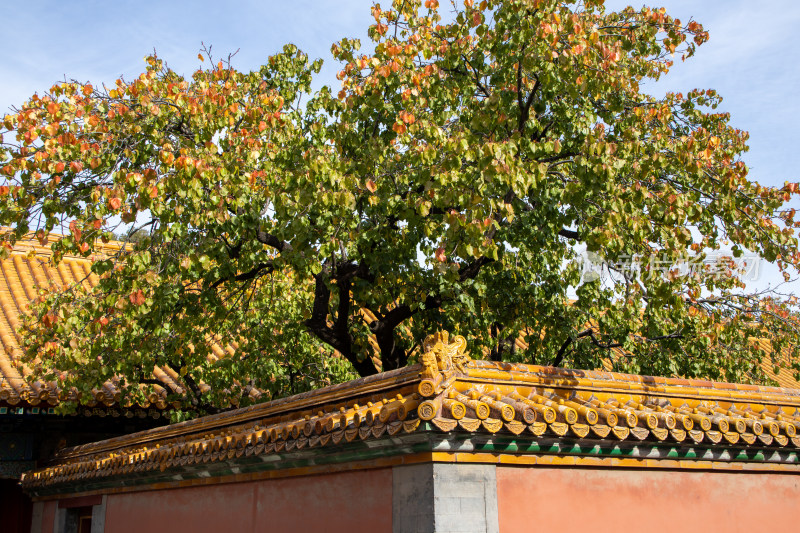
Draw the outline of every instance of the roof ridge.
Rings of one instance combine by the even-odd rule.
[[[761,385],[743,384],[692,378],[666,377],[632,374],[600,370],[589,370],[575,369],[520,363],[513,363],[478,360],[473,362],[474,368],[491,369],[507,372],[523,372],[545,376],[554,379],[575,379],[590,380],[599,382],[609,382],[638,384],[649,387],[660,386],[718,390],[722,392],[733,390],[747,392],[767,394],[781,394],[800,397],[800,389]]]
[[[162,488],[167,484],[240,472],[240,465],[252,472],[292,468],[303,461],[310,466],[351,460],[363,449],[368,457],[402,456],[411,452],[482,453],[481,462],[504,461],[499,455],[592,455],[613,462],[621,455],[652,462],[648,465],[674,469],[679,456],[681,469],[694,463],[726,469],[757,468],[797,472],[800,446],[800,392],[772,388],[750,389],[716,388],[705,383],[652,385],[629,375],[469,360],[463,338],[439,334],[426,339],[418,365],[192,421],[62,450],[53,465],[24,475],[23,488],[37,496],[102,490],[126,477],[125,490],[142,490],[134,487]]]

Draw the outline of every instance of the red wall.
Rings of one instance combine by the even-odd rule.
[[[54,524],[58,503],[57,501],[48,501],[43,504],[44,505],[42,517],[42,522],[41,533],[52,533],[54,529]]]
[[[533,467],[497,467],[499,525],[501,533],[532,531],[623,533],[629,531],[700,533],[719,532],[800,531],[800,476],[762,473],[561,468]]]
[[[168,531],[172,533],[233,532],[237,533],[262,532],[297,532],[308,531],[353,533],[361,531],[392,533],[392,472],[390,468],[301,477],[165,490],[109,495],[107,500],[105,530],[110,533],[140,533],[144,531]]]

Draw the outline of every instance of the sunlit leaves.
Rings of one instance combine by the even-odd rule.
[[[361,55],[345,40],[332,51],[346,63],[339,76],[344,86],[337,144],[339,150],[409,195],[399,204],[396,196],[370,202],[406,223],[402,234],[420,236],[418,247],[433,266],[431,270],[460,294],[448,321],[475,335],[474,340],[489,347],[501,341],[489,334],[491,323],[502,324],[509,338],[528,330],[532,349],[520,358],[551,363],[567,337],[596,320],[608,343],[593,344],[586,340],[566,353],[569,363],[590,367],[611,353],[601,346],[624,343],[631,356],[651,361],[637,370],[691,374],[717,366],[716,375],[738,380],[749,377],[716,359],[707,365],[658,365],[655,360],[704,356],[693,340],[708,322],[687,328],[686,315],[699,309],[685,295],[717,291],[720,299],[700,305],[727,309],[710,315],[730,328],[735,312],[754,329],[733,344],[713,343],[714,350],[749,351],[747,338],[768,320],[751,302],[738,307],[728,305],[741,284],[734,269],[719,277],[705,271],[679,277],[668,268],[650,267],[637,282],[618,276],[611,286],[581,287],[576,305],[565,305],[578,281],[561,274],[579,241],[610,265],[637,254],[671,264],[688,254],[718,254],[726,242],[733,242],[733,257],[749,249],[768,259],[796,256],[793,217],[777,209],[797,190],[778,191],[750,183],[739,156],[746,148],[747,134],[727,126],[728,115],[710,113],[720,101],[713,89],[654,98],[640,92],[641,82],[668,73],[675,55],[688,58],[709,36],[696,20],[684,24],[661,11],[648,8],[606,14],[595,2],[582,9],[567,2],[466,3],[450,24],[442,23],[432,2],[419,12],[411,3],[394,3],[391,10],[373,9],[375,52]],[[479,257],[492,259],[483,282],[465,282],[455,273]],[[417,283],[424,295],[438,288],[408,273],[402,284]],[[470,222],[470,218],[491,220],[492,231]],[[779,330],[797,337],[792,321],[785,321]],[[440,311],[423,327],[435,327],[443,318]],[[477,315],[463,313],[465,296]],[[553,313],[553,305],[570,307],[566,313]],[[365,147],[360,136],[381,141]],[[566,229],[579,239],[558,236]],[[387,307],[397,296],[387,295]]]
[[[147,380],[154,365],[170,367],[196,399],[212,395],[211,403],[241,401],[257,388],[279,394],[345,377],[351,364],[363,374],[412,362],[421,338],[442,327],[468,335],[472,348],[499,358],[596,367],[613,358],[615,368],[638,372],[759,380],[757,335],[772,335],[772,350],[783,349],[798,338],[792,301],[741,294],[743,276],[727,258],[755,252],[789,272],[798,265],[795,214],[783,204],[800,192],[795,183],[778,190],[749,182],[742,156],[748,135],[729,126],[729,116],[714,111],[721,99],[712,89],[650,97],[640,87],[670,71],[674,57],[690,57],[709,36],[698,22],[683,23],[649,7],[606,13],[600,1],[519,0],[502,2],[464,2],[453,16],[441,17],[439,2],[395,2],[387,8],[373,6],[372,47],[349,38],[332,45],[342,87],[311,90],[311,79],[321,68],[291,44],[255,72],[240,72],[224,61],[211,61],[187,79],[167,69],[160,58],[148,57],[146,71],[133,80],[118,80],[111,88],[74,82],[59,84],[3,119],[0,202],[0,222],[15,229],[8,240],[29,232],[68,229],[53,251],[93,257],[98,285],[49,295],[39,302],[29,327],[30,355],[46,347],[48,369],[85,367],[96,384],[117,375],[133,386]],[[98,249],[120,222],[147,230],[138,242],[113,252]],[[577,251],[586,249],[605,267],[606,281],[585,276]],[[685,274],[673,266],[690,260],[702,266]],[[369,358],[376,341],[381,361],[377,368]]]

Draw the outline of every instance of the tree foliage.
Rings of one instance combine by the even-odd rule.
[[[13,228],[4,237],[9,244],[26,233],[70,228],[53,251],[95,257],[92,269],[101,279],[94,288],[76,287],[42,296],[27,327],[31,358],[47,369],[82,369],[65,383],[95,383],[120,375],[130,386],[148,382],[153,364],[173,368],[199,399],[211,390],[238,398],[249,384],[267,390],[292,367],[307,377],[305,387],[348,375],[332,348],[361,376],[407,365],[425,334],[444,328],[468,336],[474,351],[502,360],[594,367],[611,358],[619,371],[761,381],[759,338],[768,337],[774,355],[797,345],[794,298],[747,293],[735,259],[751,253],[776,263],[788,276],[799,264],[793,211],[784,206],[798,190],[795,183],[778,190],[749,181],[742,158],[748,133],[732,128],[713,89],[651,96],[644,89],[669,71],[675,59],[688,60],[709,36],[698,22],[683,23],[654,8],[607,13],[601,1],[529,0],[465,2],[444,11],[436,0],[405,0],[385,9],[374,5],[370,52],[361,53],[359,40],[345,38],[332,46],[342,90],[310,88],[321,65],[290,44],[254,72],[239,72],[224,60],[184,78],[153,55],[143,75],[108,88],[73,81],[58,84],[4,118],[0,222]],[[148,232],[115,255],[94,254],[120,222]],[[587,279],[578,260],[585,249],[607,265],[608,277]],[[208,362],[212,342],[235,347],[232,355]],[[377,343],[380,366],[371,359],[370,338]],[[709,263],[725,249],[731,258]]]

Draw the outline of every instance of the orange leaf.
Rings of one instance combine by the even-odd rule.
[[[399,114],[399,117],[404,123],[409,124],[413,124],[416,120],[414,115],[405,111],[401,111]]]
[[[53,326],[57,321],[58,317],[53,313],[48,313],[43,316],[42,321],[45,326],[45,327],[49,328]]]
[[[372,180],[367,180],[366,184],[366,188],[372,193],[374,193],[377,191],[377,187],[376,183]]]
[[[145,297],[142,290],[140,289],[128,296],[132,304],[139,306],[143,305],[145,302]]]

